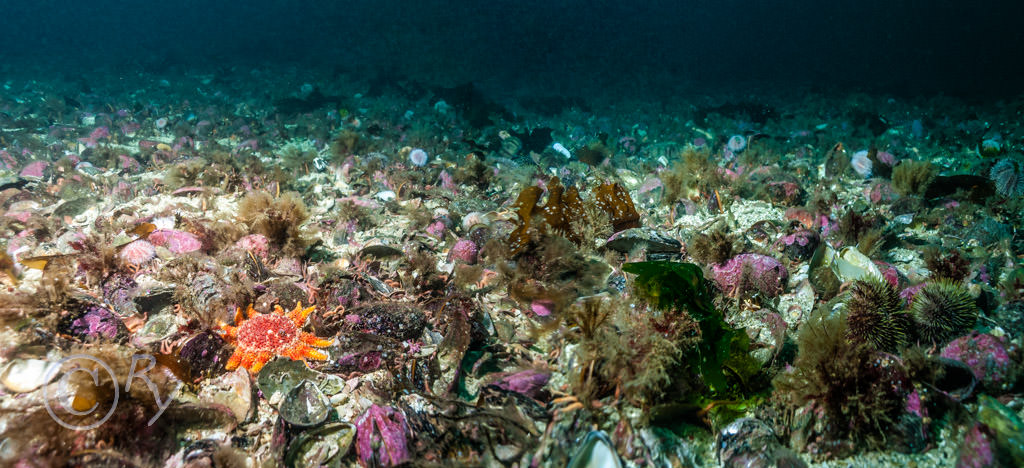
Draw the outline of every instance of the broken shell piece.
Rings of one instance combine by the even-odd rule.
[[[836,252],[829,247],[826,253],[825,261],[830,263],[835,274],[842,282],[854,281],[863,278],[867,275],[873,275],[879,278],[883,278],[881,272],[871,259],[853,247],[847,247],[842,250],[840,255],[836,255]]]

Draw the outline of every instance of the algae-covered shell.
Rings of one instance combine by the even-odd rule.
[[[287,466],[318,466],[332,468],[342,467],[342,461],[350,450],[356,434],[355,426],[347,422],[339,422],[325,425],[321,427],[307,431],[298,436],[289,446],[285,455],[285,462]]]

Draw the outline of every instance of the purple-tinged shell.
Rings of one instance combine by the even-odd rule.
[[[540,390],[546,385],[550,377],[550,373],[532,369],[528,369],[517,372],[498,374],[491,378],[495,379],[492,384],[504,390],[519,393],[530,397],[535,398]]]
[[[219,374],[223,372],[225,364],[231,353],[225,346],[225,342],[217,333],[210,331],[204,331],[194,336],[183,345],[179,352],[179,358],[187,363],[192,379],[199,380]]]
[[[356,439],[356,449],[359,460],[365,466],[392,466],[397,465],[409,459],[409,454],[407,446],[407,436],[408,426],[405,418],[400,410],[390,407],[384,407],[373,404],[356,421],[357,434]]]
[[[718,285],[728,296],[733,297],[743,292],[758,292],[770,298],[778,296],[784,289],[788,280],[788,271],[777,259],[759,254],[740,254],[721,264],[711,265],[712,276]]]
[[[974,332],[951,341],[942,351],[941,356],[945,358],[959,361],[967,365],[978,379],[983,387],[991,391],[997,392],[1003,390],[1012,383],[1011,374],[1013,368],[1004,340],[992,335]]]

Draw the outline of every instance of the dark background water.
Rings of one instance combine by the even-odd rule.
[[[66,73],[87,75],[94,66],[153,71],[228,66],[292,65],[440,84],[475,81],[491,88],[542,89],[552,92],[641,89],[654,95],[705,88],[766,89],[793,85],[842,91],[853,89],[898,94],[949,94],[987,98],[1020,94],[1024,64],[1024,2],[918,0],[864,1],[721,0],[704,2],[654,0],[621,2],[510,0],[464,2],[376,0],[341,1],[93,0],[3,0],[0,4],[0,60],[9,67],[24,63],[53,63],[67,68]]]

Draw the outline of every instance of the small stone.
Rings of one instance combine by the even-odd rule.
[[[356,316],[355,328],[386,336],[401,341],[418,338],[422,333],[426,323],[426,317],[422,310],[415,306],[395,303],[377,303],[351,310],[351,315]]]

